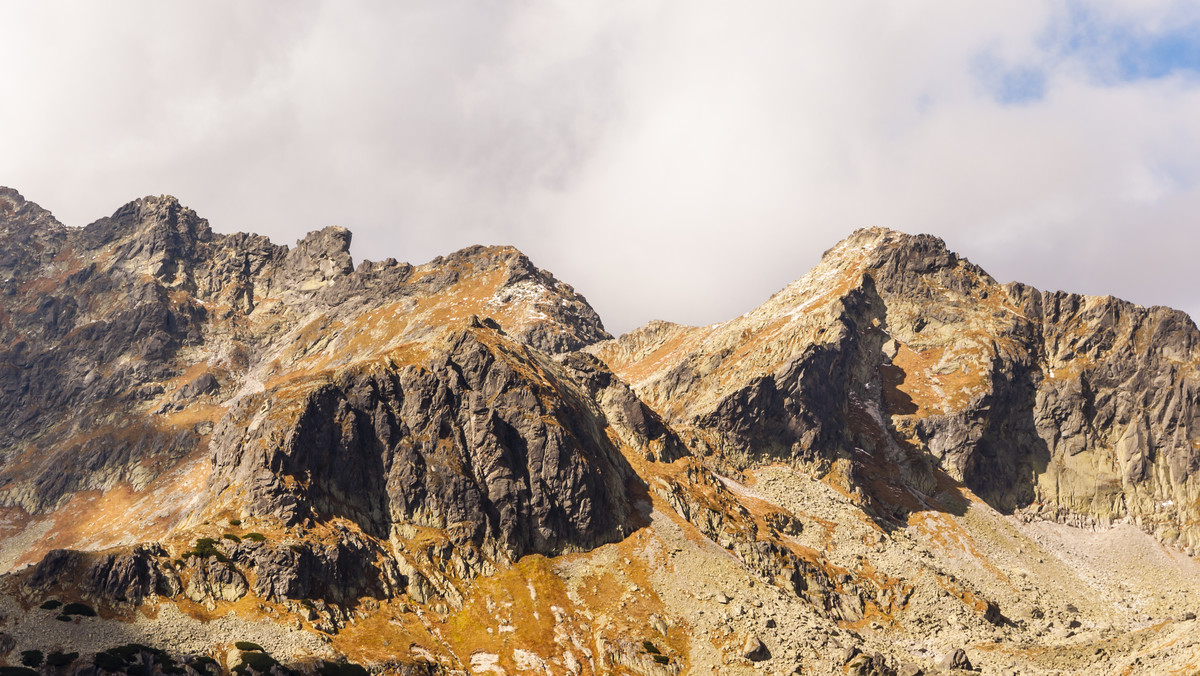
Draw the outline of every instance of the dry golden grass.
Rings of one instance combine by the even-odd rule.
[[[17,565],[37,563],[50,549],[67,548],[94,548],[94,543],[114,542],[126,538],[145,542],[160,541],[165,533],[189,515],[190,507],[186,498],[202,489],[212,468],[207,462],[196,462],[197,456],[205,456],[202,450],[181,460],[143,491],[134,491],[129,484],[123,482],[106,491],[78,491],[65,506],[52,514],[53,524],[44,536],[17,561]]]
[[[349,624],[332,638],[332,647],[346,656],[349,661],[362,664],[389,662],[397,660],[418,662],[412,656],[412,646],[437,654],[444,652],[444,644],[430,630],[431,625],[426,624],[402,599],[379,602],[379,608],[366,617]]]

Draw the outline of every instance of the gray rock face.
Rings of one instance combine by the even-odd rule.
[[[128,550],[94,554],[66,550],[52,550],[37,564],[28,584],[35,589],[45,589],[65,581],[78,581],[81,591],[94,600],[115,603],[140,604],[145,598],[155,595],[170,597],[177,595],[182,589],[179,576],[171,564],[166,551],[157,545],[140,545]]]
[[[230,549],[229,556],[232,562],[255,573],[253,588],[255,595],[273,601],[289,599],[320,599],[337,604],[351,603],[362,597],[389,598],[403,591],[407,583],[388,554],[375,543],[350,531],[343,531],[336,543],[323,545],[309,542],[287,545],[244,542]]]
[[[562,355],[560,362],[600,408],[609,424],[619,433],[630,447],[646,449],[647,459],[659,462],[670,462],[689,455],[686,445],[655,411],[646,405],[627,384],[618,378],[598,359],[591,355],[579,351]]]
[[[234,485],[252,486],[247,508],[251,514],[273,515],[291,524],[305,518],[347,517],[374,536],[386,540],[401,523],[447,530],[457,542],[482,547],[488,556],[510,561],[532,552],[551,554],[591,547],[622,537],[630,504],[624,483],[632,472],[603,433],[603,416],[553,363],[485,328],[451,337],[444,358],[430,368],[383,365],[345,371],[338,380],[301,391],[269,392],[245,399],[219,423],[212,437],[215,470],[209,489],[214,496]],[[295,415],[279,415],[274,412],[295,405]]]
[[[66,230],[49,212],[34,203],[26,201],[17,191],[0,186],[0,282],[6,296],[15,293],[15,282],[50,262],[65,238]]]
[[[137,605],[145,598],[154,595],[172,597],[180,593],[180,580],[178,574],[167,559],[167,552],[157,545],[140,545],[130,551],[103,555],[85,571],[83,586],[98,598]]]
[[[1200,333],[1186,314],[1163,308],[1143,308],[1118,300],[1039,291],[1018,284],[1000,285],[978,267],[952,253],[937,238],[870,229],[856,233],[830,251],[817,269],[755,310],[731,322],[694,329],[656,324],[591,349],[660,411],[694,451],[737,467],[785,460],[823,473],[839,468],[877,512],[903,516],[905,508],[871,486],[896,484],[933,498],[940,470],[1004,512],[1036,509],[1042,516],[1082,524],[1132,519],[1168,543],[1193,552],[1200,546],[1200,508],[1192,497],[1200,490]]]
[[[215,557],[191,557],[186,564],[186,571],[190,574],[183,594],[193,601],[215,607],[215,601],[233,602],[245,595],[249,589],[245,579],[238,570],[228,563],[220,561]]]
[[[287,253],[284,263],[285,274],[282,281],[287,285],[296,285],[303,290],[321,288],[329,282],[350,274],[354,270],[349,251],[352,236],[348,230],[335,226],[312,232],[298,242],[296,247]]]
[[[335,226],[310,233],[290,249],[253,234],[214,234],[207,221],[169,196],[138,199],[84,228],[68,228],[12,190],[0,191],[0,506],[16,506],[35,516],[59,509],[80,491],[159,490],[181,468],[213,463],[208,492],[194,510],[221,504],[252,517],[282,520],[297,536],[290,545],[220,542],[230,561],[193,557],[178,571],[163,550],[138,548],[94,556],[59,550],[48,555],[32,576],[36,585],[72,582],[100,601],[137,604],[152,594],[185,596],[208,606],[253,593],[272,600],[311,599],[342,605],[409,592],[413,598],[462,600],[456,584],[527,554],[577,551],[622,538],[630,529],[632,471],[606,431],[612,424],[665,460],[683,453],[682,443],[622,384],[607,383],[593,393],[576,380],[578,374],[548,357],[610,337],[585,299],[510,247],[470,247],[420,267],[389,260],[352,264],[349,231]],[[448,536],[398,556],[393,549],[416,528],[435,528]],[[340,529],[343,517],[357,527],[338,533],[336,545],[305,538],[314,521]]]
[[[420,304],[442,293],[452,300],[462,293],[496,288],[496,298],[470,298],[484,309],[500,312],[510,337],[551,352],[573,349],[608,336],[587,301],[511,248],[472,247],[420,268],[390,260],[353,266],[349,254],[350,232],[335,226],[311,233],[290,249],[253,234],[215,234],[205,220],[170,196],[139,199],[84,228],[68,228],[14,191],[4,188],[0,193],[0,424],[5,461],[0,467],[0,506],[18,506],[33,514],[54,510],[79,490],[106,490],[123,482],[140,491],[180,459],[200,451],[213,419],[194,424],[196,429],[161,420],[196,403],[214,404],[237,390],[252,369],[289,343],[300,321],[314,312],[324,314],[324,326],[336,327],[389,303]],[[316,336],[315,353],[333,336]],[[199,364],[207,366],[197,377],[188,371]],[[179,377],[192,378],[177,388]]]
[[[836,333],[828,345],[809,345],[802,353],[773,373],[761,375],[747,385],[722,399],[712,411],[696,420],[697,428],[716,430],[726,442],[725,447],[752,449],[755,456],[816,461],[836,455],[837,450],[853,446],[852,429],[845,424],[848,402],[853,391],[855,359],[860,356],[860,322],[869,327],[868,298],[862,292],[849,296],[848,308],[834,325]]]
[[[945,468],[994,505],[1007,511],[1042,502],[1047,514],[1058,518],[1109,521],[1126,517],[1175,520],[1179,527],[1158,527],[1161,539],[1193,548],[1200,543],[1200,532],[1183,525],[1196,522],[1188,496],[1195,494],[1200,466],[1200,372],[1200,333],[1187,314],[1164,308],[1144,308],[1112,298],[1092,298],[1059,292],[1041,292],[1020,284],[998,285],[986,273],[953,255],[936,238],[896,236],[896,245],[877,248],[866,265],[888,310],[885,322],[891,333],[910,345],[936,347],[963,356],[941,368],[980,373],[980,384],[958,411],[926,416],[914,424],[915,436]]]

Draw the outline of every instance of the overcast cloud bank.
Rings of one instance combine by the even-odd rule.
[[[811,267],[825,249],[857,227],[876,225],[937,235],[1000,279],[1200,311],[1193,261],[1200,248],[1200,7],[1184,1],[947,3],[723,3],[691,2],[289,2],[160,3],[6,2],[0,28],[0,60],[7,76],[0,106],[0,184],[13,186],[72,225],[82,225],[143,194],[173,193],[223,231],[250,230],[289,243],[310,230],[336,223],[355,230],[355,256],[423,261],[466,245],[512,243],[586,295],[616,333],[657,317],[693,324],[716,322],[746,311]]]

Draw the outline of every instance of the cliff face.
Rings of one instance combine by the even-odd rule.
[[[48,646],[50,632],[34,604],[56,597],[96,604],[121,635],[154,645],[136,659],[149,666],[173,649],[221,656],[235,649],[183,639],[228,620],[309,666],[321,647],[395,673],[506,672],[674,674],[706,665],[757,673],[762,663],[820,671],[897,674],[906,658],[931,667],[931,655],[896,653],[904,641],[1042,642],[1056,621],[1139,628],[1142,614],[1104,607],[1089,589],[1105,583],[1047,563],[1052,523],[1118,532],[1136,526],[1172,548],[1171,573],[1200,581],[1187,556],[1200,544],[1200,436],[1197,395],[1200,334],[1186,314],[998,282],[935,239],[878,229],[860,230],[827,252],[815,269],[742,317],[704,328],[656,322],[613,340],[583,297],[510,247],[472,247],[421,265],[350,260],[350,231],[330,226],[288,248],[247,233],[223,235],[172,197],[138,199],[84,228],[68,228],[12,190],[0,189],[0,566],[0,614],[10,613],[0,650]],[[149,610],[191,618],[158,622],[148,634],[130,633]],[[1147,647],[1135,641],[1106,651],[1136,659]],[[1048,659],[1017,670],[1064,667]],[[1138,608],[1177,609],[1161,598]]]
[[[239,400],[219,422],[212,438],[214,469],[207,491],[214,496],[251,486],[240,508],[245,516],[274,516],[288,527],[305,519],[343,516],[378,538],[402,537],[414,526],[446,530],[455,542],[480,548],[488,558],[511,562],[528,553],[555,554],[594,546],[624,536],[631,507],[625,484],[633,473],[611,440],[604,435],[605,418],[547,356],[505,338],[500,329],[481,325],[443,337],[435,362],[424,367],[402,362],[410,354],[401,348],[375,361],[342,367],[328,376],[280,385]]]
[[[83,229],[66,228],[11,190],[0,195],[5,303],[0,312],[0,422],[4,427],[1,503],[33,516],[62,509],[78,494],[124,487],[138,493],[211,472],[208,487],[256,486],[247,510],[261,509],[291,523],[313,509],[347,515],[386,540],[393,518],[423,524],[469,524],[470,539],[516,557],[528,551],[555,551],[618,536],[628,507],[623,484],[627,477],[597,422],[555,373],[547,356],[607,337],[597,316],[581,297],[512,249],[474,247],[417,267],[391,260],[352,267],[348,231],[335,227],[311,233],[290,250],[253,234],[215,235],[205,221],[170,197],[139,199]],[[453,467],[462,480],[424,474],[427,463]],[[319,478],[302,491],[279,482],[299,476]],[[173,517],[178,519],[210,500],[204,493]],[[265,436],[290,445],[258,452]],[[371,473],[394,464],[397,470],[385,480]]]
[[[1003,511],[1024,510],[1071,521],[1132,519],[1168,543],[1192,549],[1200,545],[1197,469],[1200,465],[1197,388],[1200,333],[1184,313],[1164,308],[1142,308],[1120,300],[1040,291],[1019,284],[1001,285],[980,269],[948,251],[940,240],[876,229],[860,231],[830,250],[815,270],[750,313],[713,327],[690,328],[658,323],[590,348],[691,438],[695,447],[742,467],[782,460],[810,464],[825,472],[840,461],[860,475],[857,482],[870,492],[871,474],[881,462],[902,489],[924,495],[936,492],[936,472],[943,471]]]

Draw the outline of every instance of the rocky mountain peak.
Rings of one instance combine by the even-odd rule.
[[[43,660],[59,673],[285,673],[327,674],[380,673],[631,673],[667,676],[695,671],[908,674],[979,667],[986,673],[1191,673],[1200,662],[1200,562],[1200,333],[1184,313],[997,282],[935,237],[868,227],[832,247],[813,270],[740,317],[704,327],[655,321],[613,340],[583,296],[511,246],[472,246],[422,264],[350,260],[351,232],[336,225],[309,233],[290,248],[250,233],[221,234],[172,196],[143,197],[84,228],[66,228],[14,190],[0,191],[0,665]]]
[[[349,274],[354,270],[353,262],[349,252],[352,236],[351,231],[339,226],[329,226],[320,230],[310,232],[289,251],[284,261],[287,272],[288,281],[296,284],[296,288],[301,291],[319,289],[331,281]]]
[[[744,464],[779,457],[827,466],[857,449],[870,451],[911,489],[924,490],[936,483],[922,457],[1002,510],[1037,509],[1060,518],[1166,520],[1176,526],[1155,529],[1186,548],[1200,547],[1200,530],[1192,525],[1200,509],[1190,497],[1200,478],[1193,469],[1200,465],[1199,333],[1186,314],[1164,308],[1143,308],[1118,300],[1039,291],[1020,285],[1001,286],[983,270],[952,252],[936,237],[873,228],[858,231],[829,250],[816,268],[749,313],[728,322],[683,332],[639,331],[596,347],[595,352],[681,429],[704,429],[703,443]]]
[[[35,203],[26,200],[22,194],[16,190],[8,187],[0,186],[0,227],[5,231],[11,231],[17,229],[28,229],[38,227],[48,230],[58,230],[64,228],[50,212]]]
[[[870,274],[883,294],[913,297],[929,297],[942,289],[961,294],[969,294],[972,288],[997,285],[996,281],[982,269],[950,250],[942,239],[928,234],[913,235],[885,228],[873,227],[858,230],[824,253],[820,266],[813,271],[832,268]]]
[[[201,218],[193,210],[182,205],[174,196],[145,197],[125,204],[108,217],[97,220],[80,230],[71,231],[72,239],[82,250],[103,253],[104,259],[97,261],[104,265],[116,267],[135,274],[148,274],[163,281],[169,287],[193,283],[189,273],[204,256],[205,245],[213,239],[213,233],[206,219]]]
[[[137,255],[144,252],[152,256],[160,252],[164,247],[173,246],[189,249],[199,242],[206,242],[212,239],[213,234],[207,220],[199,217],[195,211],[181,204],[177,198],[167,195],[143,197],[128,203],[117,209],[112,216],[102,218],[83,228],[82,239],[92,248],[98,249],[107,246],[120,245],[130,240],[135,241],[120,252],[127,255]]]
[[[53,259],[66,236],[66,228],[54,218],[52,214],[35,203],[28,201],[16,190],[0,186],[0,283],[10,282],[49,262]]]

